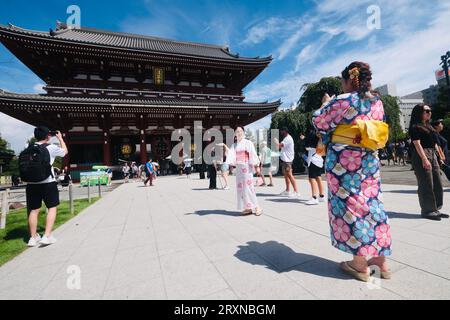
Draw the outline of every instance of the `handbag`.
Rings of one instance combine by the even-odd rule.
[[[441,169],[449,181],[450,181],[450,166],[448,164],[444,163],[443,163],[441,167]]]

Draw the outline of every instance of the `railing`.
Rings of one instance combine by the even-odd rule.
[[[0,229],[6,229],[6,220],[9,210],[11,199],[11,190],[16,190],[23,189],[26,187],[22,185],[22,186],[7,188],[0,188]],[[69,206],[70,214],[73,215],[74,213],[74,202],[73,185],[71,182],[68,186],[69,196]],[[88,203],[92,203],[91,190],[91,184],[89,180],[87,188]],[[101,199],[102,193],[101,187],[100,178],[98,178],[98,195]]]
[[[5,191],[0,192],[0,199],[1,203],[0,208],[0,229],[5,229],[6,227],[6,215],[8,214],[9,210],[9,194],[10,190],[9,189],[3,190]]]

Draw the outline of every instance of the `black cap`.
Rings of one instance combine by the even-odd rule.
[[[48,136],[50,133],[50,129],[44,126],[38,126],[40,127],[36,127],[34,131],[34,136],[38,141],[45,140]]]

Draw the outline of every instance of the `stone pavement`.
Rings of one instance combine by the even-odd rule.
[[[390,185],[384,185],[385,204],[390,212],[393,238],[393,256],[389,261],[394,272],[392,281],[383,280],[371,285],[354,280],[338,271],[338,262],[350,257],[330,246],[326,204],[310,208],[300,202],[275,196],[283,190],[283,181],[277,177],[275,187],[258,188],[258,196],[265,213],[261,216],[240,217],[235,210],[235,193],[233,182],[231,190],[207,190],[207,180],[173,176],[158,178],[156,186],[145,188],[142,184],[132,183],[122,185],[56,231],[55,236],[60,240],[54,245],[43,248],[31,248],[0,268],[0,299],[258,299],[450,299],[450,221],[435,222],[421,219],[418,214],[418,203],[415,187]],[[73,289],[74,277],[73,270],[80,270],[80,289]],[[300,191],[305,196],[309,194],[309,188],[306,181],[300,181]],[[450,194],[445,192],[446,204],[450,199]]]

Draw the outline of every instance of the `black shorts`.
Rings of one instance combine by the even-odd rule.
[[[319,167],[312,163],[311,163],[309,167],[308,168],[308,176],[309,178],[314,179],[319,177],[324,173],[324,169]]]
[[[26,189],[26,193],[27,211],[29,212],[33,210],[41,208],[42,202],[43,200],[46,207],[49,208],[57,207],[59,204],[59,193],[56,182],[50,182],[52,183],[36,184],[27,184]]]

